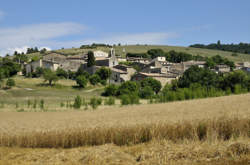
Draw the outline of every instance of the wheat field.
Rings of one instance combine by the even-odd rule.
[[[111,107],[94,111],[72,112],[0,112],[0,164],[198,164],[249,164],[250,158],[250,94],[244,94],[242,95],[237,95],[214,98],[176,102],[164,104],[130,106],[124,107]]]

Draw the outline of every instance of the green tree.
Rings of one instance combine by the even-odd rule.
[[[52,86],[53,81],[55,84],[59,79],[59,78],[56,74],[56,73],[50,70],[46,70],[43,75],[45,84],[48,80],[50,86]]]
[[[147,86],[151,87],[156,94],[160,91],[162,87],[161,82],[157,80],[150,77],[147,78],[141,81],[141,87],[143,88]]]
[[[154,94],[154,92],[150,86],[145,86],[147,87],[142,88],[139,93],[139,96],[142,98],[148,99],[152,98],[152,97]]]
[[[96,63],[94,55],[95,54],[91,51],[88,52],[87,66],[90,67],[95,65]]]
[[[137,83],[133,81],[125,81],[127,82],[123,82],[118,89],[118,95],[125,95],[133,93],[138,93],[139,87]]]
[[[81,75],[76,78],[76,82],[79,86],[81,88],[85,88],[87,85],[88,80],[84,77],[86,76]]]
[[[89,80],[92,85],[94,85],[98,84],[101,80],[102,79],[98,76],[100,75],[94,74],[91,76],[90,76]]]
[[[74,101],[73,107],[76,109],[80,109],[82,104],[82,100],[80,96],[79,95],[77,96],[76,97]]]
[[[68,72],[62,69],[63,68],[59,68],[56,70],[56,74],[58,77],[67,79],[68,77]]]
[[[96,74],[100,76],[99,77],[102,79],[100,80],[106,80],[110,78],[111,74],[111,70],[110,69],[105,67],[102,67],[96,71]]]
[[[103,95],[106,96],[116,96],[118,91],[118,86],[117,86],[113,84],[112,84],[108,86],[104,89],[104,91]]]
[[[10,88],[14,86],[15,86],[15,82],[14,79],[9,78],[6,82],[6,86],[8,86]]]

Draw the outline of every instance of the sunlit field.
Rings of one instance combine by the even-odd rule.
[[[176,102],[164,104],[127,106],[125,107],[113,107],[95,110],[96,111],[58,112],[4,112],[0,113],[0,147],[0,164],[100,164],[183,164],[184,161],[187,164],[248,164],[250,159],[250,94],[244,94],[214,98]]]

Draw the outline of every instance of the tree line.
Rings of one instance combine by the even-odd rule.
[[[206,45],[202,44],[198,44],[190,45],[190,47],[197,48],[212,49],[216,50],[229,51],[233,52],[238,53],[250,54],[250,44],[248,43],[231,44],[221,44],[221,43],[219,40],[217,43],[213,43]]]
[[[199,98],[214,97],[235,94],[245,93],[250,91],[250,75],[243,71],[239,70],[228,73],[222,74],[217,74],[208,68],[200,68],[197,66],[193,66],[184,72],[184,74],[177,80],[173,80],[170,84],[166,84],[162,89],[161,83],[159,81],[152,78],[147,78],[139,82],[132,81],[128,81],[124,82],[120,85],[116,85],[112,84],[106,87],[103,94],[105,96],[111,96],[120,98],[123,105],[132,104],[139,104],[139,98],[148,99],[150,103],[167,102],[179,100],[186,100]]]

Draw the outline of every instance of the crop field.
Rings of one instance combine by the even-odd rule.
[[[231,165],[236,164],[249,164],[250,158],[250,94],[243,94],[214,98],[175,102],[164,104],[155,104],[105,108],[94,111],[58,112],[0,112],[0,164],[195,164],[199,165],[204,164],[227,164]]]

